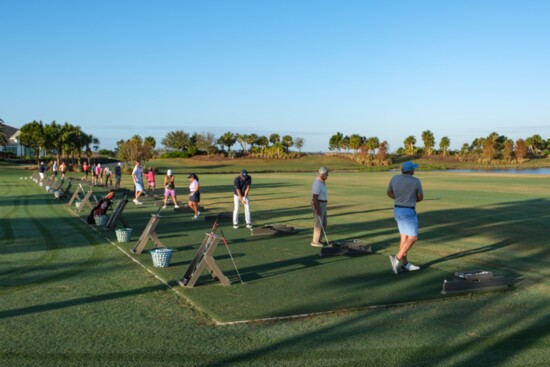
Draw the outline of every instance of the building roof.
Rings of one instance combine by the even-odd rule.
[[[11,126],[6,124],[1,118],[0,122],[3,123],[3,127],[9,142],[17,143],[18,139],[17,139],[20,134],[20,129]]]

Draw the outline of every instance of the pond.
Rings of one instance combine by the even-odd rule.
[[[550,174],[550,168],[533,168],[531,169],[452,169],[444,171],[446,172],[469,173],[492,173],[515,174]]]

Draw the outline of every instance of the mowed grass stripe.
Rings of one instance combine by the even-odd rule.
[[[15,216],[16,212],[20,209],[22,197],[28,194],[34,182],[26,180],[23,182],[19,182],[12,180],[6,180],[4,176],[4,180],[0,181],[4,191],[2,197],[6,199],[1,201],[5,201],[4,209],[2,211],[2,220],[0,223],[0,228],[3,232],[3,234],[0,238],[0,243],[4,243],[0,248],[0,252],[1,254],[6,244],[13,242],[14,236],[14,230],[11,222],[9,219]],[[12,198],[10,194],[14,191],[18,194]],[[16,188],[16,191],[11,189]]]
[[[11,242],[6,248],[9,252],[9,268],[1,272],[0,284],[14,291],[31,284],[37,285],[60,279],[67,278],[79,273],[87,271],[101,262],[103,251],[100,246],[93,246],[99,244],[98,238],[82,222],[67,216],[65,212],[60,209],[59,203],[48,197],[38,199],[24,200],[16,199],[9,225],[12,230]],[[38,232],[41,238],[38,242],[28,238],[28,233]],[[92,252],[80,250],[92,245]],[[66,227],[68,224],[74,231],[68,231]],[[76,247],[81,249],[75,252]]]

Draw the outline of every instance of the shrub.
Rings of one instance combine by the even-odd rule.
[[[161,155],[160,158],[188,158],[194,155],[189,152],[175,151],[172,152],[167,152]]]

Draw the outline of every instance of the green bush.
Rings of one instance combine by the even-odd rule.
[[[161,155],[160,158],[188,158],[194,155],[189,152],[173,151],[175,152],[167,152]]]

